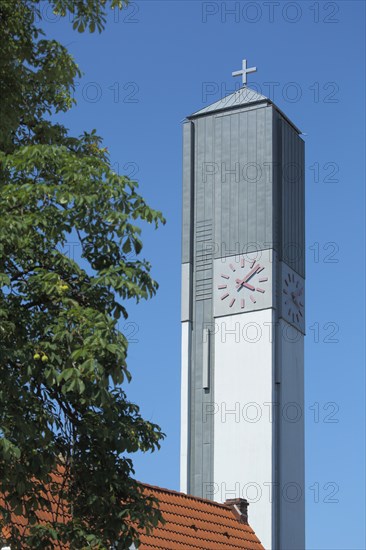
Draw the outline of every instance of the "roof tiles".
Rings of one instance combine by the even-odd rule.
[[[144,485],[146,495],[151,495],[158,499],[161,512],[165,522],[154,528],[150,534],[142,533],[139,550],[265,550],[251,528],[248,524],[239,521],[229,506],[177,492],[148,485]],[[36,512],[40,523],[55,521],[58,512],[58,521],[70,518],[64,507],[49,495],[52,505],[52,511],[41,510]],[[19,526],[21,531],[27,529],[26,518],[14,517],[15,523]],[[6,540],[11,535],[4,528],[1,534]],[[56,542],[54,548],[63,549],[68,547]]]
[[[165,524],[157,526],[150,535],[142,534],[140,550],[186,550],[190,549],[209,550],[265,550],[252,529],[248,524],[242,523],[237,519],[229,506],[222,504],[157,487],[146,486],[147,493],[156,497],[159,501],[160,509],[165,520]]]

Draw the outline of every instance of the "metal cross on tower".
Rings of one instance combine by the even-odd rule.
[[[246,86],[247,82],[247,74],[257,71],[257,67],[247,68],[247,60],[243,58],[242,65],[242,70],[232,72],[232,76],[242,76],[242,82],[243,86]]]

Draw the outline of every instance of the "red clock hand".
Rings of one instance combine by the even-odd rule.
[[[249,289],[249,290],[254,291],[255,291],[255,287],[251,285],[248,283],[242,283],[242,285],[240,286],[242,286]]]
[[[238,279],[236,281],[239,286],[244,286],[244,285],[260,268],[260,264],[257,264],[254,268],[249,271],[249,272],[242,280]]]
[[[299,289],[301,290],[295,292],[291,292],[291,297],[295,305],[300,309],[301,305],[298,301],[297,298],[299,298],[303,293],[303,288]]]

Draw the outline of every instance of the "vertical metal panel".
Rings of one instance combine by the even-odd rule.
[[[195,220],[201,221],[205,219],[204,206],[205,202],[204,197],[204,183],[202,175],[202,171],[205,165],[205,134],[206,118],[196,120],[195,125],[195,195]]]
[[[301,139],[300,155],[301,177],[301,189],[300,202],[302,206],[303,218],[302,223],[300,223],[300,241],[302,248],[302,262],[301,269],[305,278],[305,269],[306,261],[305,263],[306,244],[306,240],[305,233],[306,227],[305,223],[306,218],[305,213],[306,213],[305,206],[305,143]]]
[[[263,107],[229,114],[219,114],[215,116],[213,143],[214,151],[213,163],[215,167],[214,226],[216,249],[215,258],[223,257],[235,254],[247,248],[248,242],[260,249],[268,248],[272,241],[272,203],[273,199],[271,169],[273,159],[272,144],[272,107]],[[206,143],[211,148],[210,136],[207,132]]]
[[[212,447],[213,449],[213,417],[212,415],[203,422],[203,410],[210,404],[214,402],[213,387],[213,377],[211,365],[213,365],[212,342],[213,335],[211,330],[208,330],[208,339],[207,360],[205,357],[203,365],[206,367],[203,372],[201,393],[202,397],[201,403],[201,422],[203,423],[202,438],[203,449],[202,450],[202,484],[200,488],[200,495],[203,496],[203,493],[205,484],[212,482],[213,476]],[[204,318],[205,326],[212,322],[212,299],[204,301]]]
[[[203,442],[202,403],[202,362],[203,356],[202,333],[204,301],[195,301],[194,308],[195,312],[193,330],[194,328],[192,361],[191,392],[191,475],[190,491],[194,494],[199,494],[202,477],[202,448]]]
[[[230,162],[230,145],[231,141],[230,136],[230,116],[225,116],[222,120],[222,133],[221,154],[221,158],[215,159],[220,171],[221,179],[221,243],[225,250],[230,247],[230,185],[229,180],[223,167],[229,166]]]
[[[210,349],[210,332],[208,328],[203,328],[203,361],[202,368],[203,372],[202,381],[202,385],[203,389],[210,389],[209,373],[210,375],[210,364],[209,366],[210,357],[209,353]]]
[[[190,262],[192,254],[192,238],[191,225],[193,221],[194,187],[193,173],[194,157],[193,153],[194,133],[194,124],[191,122],[187,122],[183,124],[183,186],[182,209],[182,263]]]
[[[195,300],[203,300],[210,299],[212,295],[212,260],[213,254],[212,239],[213,235],[212,226],[212,220],[205,220],[201,221],[197,221],[195,225],[195,236],[194,259],[195,291]]]
[[[281,126],[281,132],[282,136],[281,145],[280,160],[282,169],[281,184],[282,207],[281,242],[281,259],[299,274],[303,277],[305,276],[305,220],[304,197],[305,190],[304,173],[304,142],[290,124],[278,115],[278,122]]]
[[[202,498],[205,498],[205,494],[207,491],[207,487],[211,486],[213,480],[213,476],[212,471],[213,471],[212,462],[212,447],[211,443],[204,443],[203,448],[203,466],[201,486],[201,490],[200,494]]]
[[[194,181],[195,187],[194,204],[195,220],[191,230],[194,236],[193,270],[194,274],[193,315],[193,349],[191,363],[192,374],[191,393],[192,410],[191,423],[191,456],[192,464],[189,488],[191,492],[197,495],[202,495],[204,479],[212,479],[211,462],[209,450],[211,444],[212,436],[212,420],[205,423],[201,420],[204,403],[213,399],[209,391],[211,371],[204,372],[204,362],[208,363],[210,359],[208,350],[208,356],[204,358],[205,346],[203,335],[203,328],[211,322],[212,318],[213,221],[214,197],[214,181],[216,169],[214,162],[214,120],[211,116],[200,120],[195,121],[195,173]]]
[[[271,248],[275,238],[273,234],[273,219],[274,213],[273,204],[274,188],[273,159],[274,161],[273,152],[273,143],[275,138],[273,128],[273,113],[274,111],[272,107],[268,107],[264,109],[265,115],[265,119],[264,138],[265,146],[263,163],[265,182],[264,180],[265,192],[265,221],[264,248]]]
[[[211,369],[204,369],[204,365],[209,366],[211,362],[211,345],[206,349],[207,355],[205,355],[205,341],[203,337],[203,333],[204,327],[210,323],[212,318],[212,300],[200,300],[195,302],[194,312],[193,339],[192,369],[191,400],[191,473],[189,487],[190,492],[198,496],[203,494],[203,484],[212,481],[213,476],[211,455],[209,451],[211,447],[213,438],[213,421],[212,417],[207,418],[205,422],[203,420],[203,412],[205,404],[213,402],[212,387],[212,376]]]
[[[273,225],[274,231],[273,236],[275,247],[279,252],[281,258],[282,244],[282,216],[283,204],[282,165],[282,125],[278,112],[273,110],[273,125],[274,129],[273,134],[274,138],[273,153]]]
[[[239,116],[234,117],[228,117],[230,120],[230,159],[229,166],[225,167],[226,171],[225,176],[229,183],[229,195],[230,199],[229,218],[229,240],[231,250],[236,250],[237,246],[235,244],[239,242],[238,223],[239,218],[238,203],[238,192],[240,175],[239,150]]]
[[[285,241],[286,237],[286,228],[290,228],[289,220],[288,220],[290,209],[290,191],[287,185],[287,164],[289,156],[288,154],[289,142],[289,137],[288,132],[286,127],[283,123],[283,130],[282,137],[283,135],[282,154],[282,175],[283,195],[284,203],[282,225],[283,252],[284,255],[288,253],[286,249],[287,245]]]
[[[206,121],[204,139],[205,142],[204,169],[208,166],[212,167],[214,160],[214,121],[213,117],[207,117]],[[206,181],[203,181],[204,203],[204,218],[207,220],[212,220],[213,214],[213,206],[214,184],[214,177],[210,176]],[[201,172],[201,179],[203,179],[203,172]]]
[[[243,112],[238,115],[240,124],[239,131],[239,151],[240,173],[240,180],[238,197],[239,211],[239,225],[238,229],[239,247],[240,252],[245,249],[247,238],[248,192],[248,187],[244,179],[245,168],[248,164],[248,118],[247,113]]]
[[[252,181],[254,171],[255,174],[256,160],[257,134],[256,118],[257,120],[257,110],[248,111],[248,140],[247,144],[248,154],[248,163],[246,173],[247,182],[246,183],[248,190],[247,215],[247,243],[257,245],[257,202],[256,198],[257,194],[256,183]]]
[[[265,221],[266,215],[265,208],[266,210],[265,190],[266,182],[265,165],[264,167],[265,159],[265,148],[266,142],[263,138],[265,135],[265,110],[260,108],[257,112],[256,139],[256,163],[255,174],[256,182],[255,180],[256,194],[256,209],[257,213],[256,228],[256,240],[259,250],[263,247],[262,243],[266,241],[266,225]]]
[[[214,156],[213,161],[216,168],[214,179],[214,231],[215,253],[215,257],[219,256],[222,245],[221,232],[222,193],[221,172],[219,168],[222,154],[222,125],[223,117],[214,117]]]

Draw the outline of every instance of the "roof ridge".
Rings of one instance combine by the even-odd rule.
[[[219,507],[225,510],[231,511],[231,509],[228,505],[200,497],[198,497],[178,491],[170,489],[160,487],[152,485],[145,483],[140,483],[142,486],[162,492],[179,496],[186,499],[190,500],[203,502],[211,505]]]

